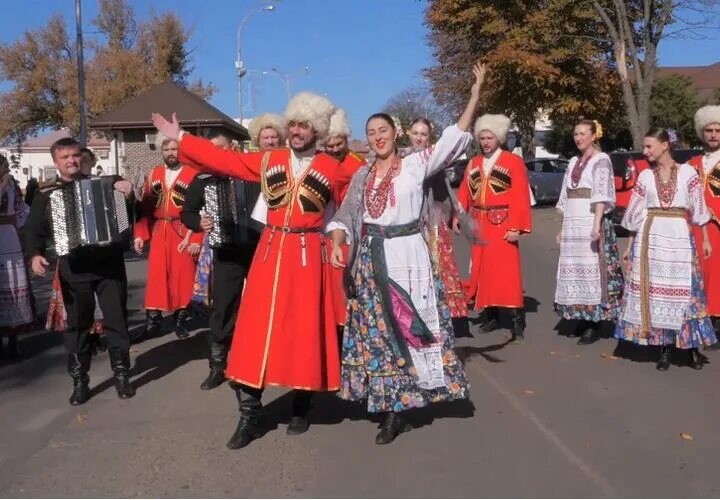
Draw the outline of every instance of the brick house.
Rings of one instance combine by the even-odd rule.
[[[156,131],[151,122],[151,113],[158,112],[169,118],[174,111],[177,115],[181,125],[185,130],[197,135],[204,135],[213,129],[222,129],[231,138],[240,142],[250,139],[247,130],[230,117],[223,113],[200,97],[180,87],[170,80],[154,87],[132,98],[115,108],[95,118],[89,125],[91,129],[104,132],[115,139],[117,145],[115,149],[120,174],[139,187],[142,183],[149,170],[161,162],[160,152],[155,150]]]

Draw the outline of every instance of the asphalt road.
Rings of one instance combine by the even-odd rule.
[[[115,395],[106,354],[96,356],[90,377],[95,397],[78,409],[67,404],[71,382],[65,371],[65,354],[58,336],[40,332],[22,339],[20,345],[27,355],[21,362],[0,364],[0,497],[289,497],[719,497],[718,467],[720,398],[718,389],[719,355],[709,352],[711,363],[699,372],[675,364],[666,374],[654,370],[654,354],[621,349],[609,338],[584,347],[558,333],[558,320],[552,309],[557,255],[554,239],[560,220],[551,208],[534,211],[535,232],[522,241],[528,321],[527,342],[522,345],[506,344],[507,330],[460,339],[456,350],[464,359],[472,386],[471,402],[442,405],[412,413],[413,430],[386,447],[373,444],[378,424],[368,420],[363,408],[324,394],[316,399],[309,432],[298,437],[285,436],[285,426],[290,415],[290,398],[280,390],[269,390],[265,396],[266,409],[278,427],[243,450],[230,451],[224,447],[236,424],[237,408],[233,393],[225,386],[209,392],[198,390],[206,372],[204,329],[182,342],[171,334],[133,347],[135,398],[122,402]],[[129,261],[131,326],[140,328],[145,261]],[[458,241],[458,259],[462,269],[467,268],[468,246]],[[37,284],[41,308],[46,302],[48,282]]]

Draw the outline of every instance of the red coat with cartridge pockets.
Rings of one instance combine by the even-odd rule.
[[[474,217],[479,227],[479,232],[484,245],[472,245],[470,277],[463,283],[468,300],[474,297],[475,308],[498,307],[523,308],[523,292],[521,262],[518,242],[510,243],[505,238],[506,233],[511,230],[527,233],[531,232],[532,224],[527,168],[522,159],[516,155],[503,150],[488,175],[484,171],[482,155],[474,157],[468,165],[458,192],[458,198],[464,209]]]
[[[338,389],[340,378],[339,356],[333,295],[334,282],[324,230],[325,212],[331,200],[337,200],[353,174],[329,156],[319,152],[297,179],[293,173],[290,150],[285,148],[253,153],[218,150],[209,141],[186,134],[180,142],[179,155],[181,161],[195,164],[204,171],[261,183],[264,198],[268,206],[267,222],[250,268],[237,319],[226,371],[227,378],[248,386],[258,388],[273,385],[316,391],[334,391]]]

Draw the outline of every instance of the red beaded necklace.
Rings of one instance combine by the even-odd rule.
[[[670,177],[667,182],[663,182],[660,175],[660,171],[659,167],[655,168],[653,171],[660,207],[664,209],[671,207],[673,201],[677,190],[677,164],[673,164],[671,168]]]
[[[589,161],[593,157],[595,152],[594,148],[591,148],[590,153],[583,154],[581,158],[579,158],[574,167],[571,173],[571,188],[573,189],[577,188],[579,184],[584,170]]]
[[[392,183],[392,179],[399,173],[401,161],[397,156],[376,188],[375,187],[377,172],[375,166],[372,167],[370,176],[366,184],[365,193],[365,200],[366,208],[371,217],[375,219],[379,218],[383,214],[389,198],[391,206],[395,206],[395,195]]]

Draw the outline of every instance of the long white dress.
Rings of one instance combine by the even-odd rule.
[[[29,208],[22,199],[13,179],[9,178],[3,186],[0,182],[0,217],[2,221],[0,225],[0,335],[17,333],[30,327],[34,320],[34,316],[32,304],[32,294],[17,228],[24,226],[29,214]]]
[[[605,223],[603,227],[603,235],[600,242],[593,242],[591,237],[594,221],[594,205],[604,202],[606,215],[615,207],[614,177],[611,162],[607,154],[598,151],[588,162],[581,173],[577,186],[572,186],[571,175],[580,157],[571,158],[563,182],[560,198],[556,206],[563,215],[555,297],[556,308],[565,319],[582,319],[590,321],[612,319],[616,316],[618,307],[612,305],[608,291],[609,287],[618,287],[616,282],[619,269],[608,269],[608,258],[613,262],[618,261],[614,231]]]
[[[437,401],[467,397],[468,386],[460,363],[452,351],[453,338],[449,310],[444,300],[439,304],[438,287],[443,285],[434,273],[426,241],[421,233],[382,239],[387,276],[407,294],[418,317],[436,339],[433,343],[419,347],[406,344],[412,359],[406,360],[393,349],[398,333],[386,320],[411,321],[408,315],[399,317],[395,304],[385,304],[377,285],[379,271],[369,261],[369,249],[376,236],[364,236],[358,259],[360,263],[353,279],[358,290],[355,297],[349,297],[349,312],[343,344],[342,386],[338,396],[351,400],[367,399],[368,412],[402,411]],[[455,126],[447,127],[435,147],[403,157],[399,174],[392,181],[392,192],[383,211],[377,218],[370,215],[363,200],[363,225],[398,226],[419,222],[423,208],[423,186],[425,179],[442,169],[464,152],[473,137]],[[327,225],[328,231],[342,228],[350,239],[353,231],[344,223],[336,218]],[[341,208],[341,212],[350,210],[348,200],[354,198],[351,191]],[[440,318],[440,309],[446,313]]]
[[[400,173],[393,180],[394,200],[390,199],[382,214],[376,218],[372,217],[366,209],[363,215],[363,223],[385,226],[403,225],[418,220],[421,215],[423,200],[423,184],[425,179],[440,171],[462,154],[472,140],[472,135],[454,125],[445,129],[437,144],[425,150],[409,154],[402,159]],[[434,290],[434,283],[428,247],[421,233],[384,240],[384,245],[388,276],[402,287],[410,296],[414,305],[423,321],[433,333],[438,333],[440,329]],[[350,239],[349,229],[336,222],[330,222],[327,227],[328,232],[334,229],[343,229]],[[377,178],[375,188],[383,179]]]
[[[676,188],[672,201],[668,206],[661,206],[654,170],[644,170],[639,176],[622,223],[623,227],[636,234],[632,250],[631,272],[620,323],[616,332],[617,337],[644,345],[657,345],[674,344],[680,348],[696,347],[702,343],[709,345],[715,342],[710,323],[704,324],[705,299],[699,269],[698,254],[694,246],[690,224],[704,225],[709,221],[710,215],[703,196],[703,187],[696,170],[687,163],[678,167]]]

